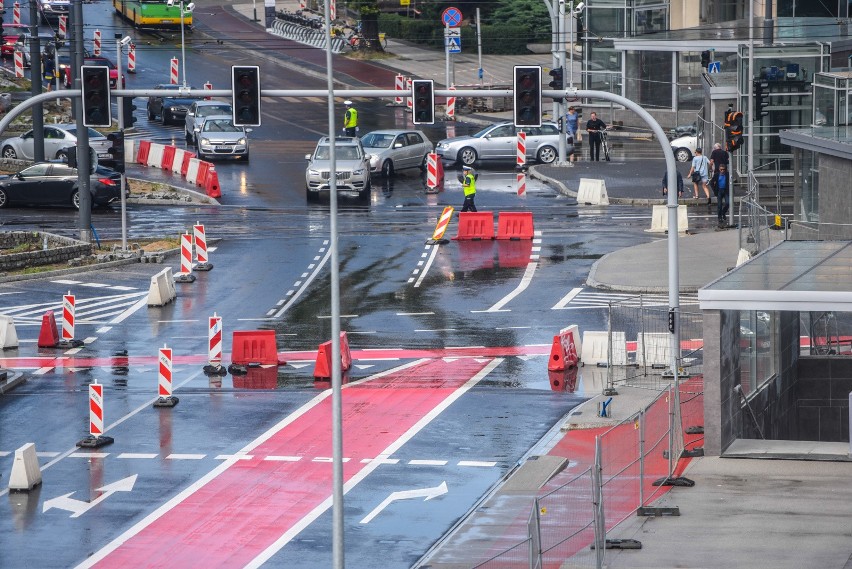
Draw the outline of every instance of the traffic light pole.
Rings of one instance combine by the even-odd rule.
[[[123,168],[120,174],[120,193],[121,215],[121,231],[122,251],[127,251],[127,227],[126,194],[127,181],[126,174]],[[118,74],[116,84],[119,89],[124,89],[124,82],[122,64],[122,34],[116,32],[115,36],[116,44],[116,62]],[[123,97],[117,97],[117,104],[118,126],[122,136],[122,143],[123,145],[124,119],[124,112]]]
[[[42,93],[42,68],[40,42],[38,31],[38,24],[39,18],[37,2],[33,0],[29,2],[30,8],[30,65],[31,95],[36,96]],[[44,147],[44,123],[43,106],[40,104],[32,108],[32,122],[34,142],[33,149],[33,157],[35,162],[41,162],[45,160]]]
[[[81,101],[75,108],[75,116],[77,136],[77,147],[85,150],[77,153],[78,188],[80,205],[79,214],[79,220],[80,240],[88,243],[92,242],[91,215],[92,202],[90,190],[90,161],[88,128],[83,125],[83,105]],[[76,56],[76,62],[84,62],[84,37],[82,0],[72,0],[72,22],[74,33]],[[77,66],[73,74],[74,80],[73,88],[80,96],[82,87],[81,67]]]

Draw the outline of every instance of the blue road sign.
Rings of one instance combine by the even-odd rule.
[[[478,71],[478,77],[479,79],[483,79],[484,75],[483,69],[481,68],[479,68]]]
[[[708,68],[708,73],[719,73],[720,71],[721,62],[719,61],[714,61],[709,63]]]
[[[461,25],[462,15],[459,9],[455,7],[448,7],[443,11],[441,16],[441,20],[444,26],[457,27]]]
[[[447,40],[448,53],[461,53],[460,38],[456,37],[448,37]]]

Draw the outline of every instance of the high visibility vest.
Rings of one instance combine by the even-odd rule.
[[[471,174],[467,174],[464,178],[463,189],[465,197],[476,194],[475,177]]]
[[[344,118],[344,128],[352,128],[357,127],[357,110],[353,108],[350,108],[346,110]]]

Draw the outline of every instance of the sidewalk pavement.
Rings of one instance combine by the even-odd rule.
[[[800,569],[804,567],[852,568],[852,535],[849,524],[852,514],[851,464],[788,460],[775,461],[708,457],[693,459],[684,474],[696,482],[693,488],[676,488],[662,497],[658,505],[680,507],[680,518],[630,518],[609,532],[608,538],[641,540],[643,550],[606,551],[606,567],[627,569],[680,567]],[[528,454],[527,459],[427,554],[418,567],[449,568],[469,567],[487,560],[476,555],[501,542],[517,527],[513,522],[527,520],[533,499],[548,480],[553,480],[563,467],[569,473],[573,450],[588,444],[589,434],[631,415],[647,405],[655,391],[619,387],[612,419],[600,419],[595,411],[605,380],[605,371],[589,366],[580,369],[582,392],[594,397],[576,408]],[[573,167],[535,166],[532,174],[546,179],[569,195],[575,193],[581,176],[605,179],[609,195],[622,203],[647,206],[664,202],[660,190],[664,161],[644,160],[603,163],[576,162]],[[668,289],[666,239],[623,249],[601,258],[592,269],[588,284],[613,290],[662,292]],[[719,276],[736,263],[737,231],[729,230],[680,237],[680,268],[682,289],[694,290]],[[379,66],[440,82],[444,74],[444,53],[391,39],[387,50],[399,56],[375,63]],[[522,56],[482,56],[487,81],[505,84],[511,77],[511,66],[518,64],[550,64],[550,54]],[[476,82],[477,60],[473,49],[456,56],[456,82]],[[587,551],[567,560],[564,566],[578,562],[585,567],[594,566],[593,552]],[[253,4],[234,5],[235,10],[251,20]]]

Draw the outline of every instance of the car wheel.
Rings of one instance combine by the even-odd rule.
[[[71,204],[74,208],[79,210],[80,208],[80,201],[79,190],[75,189],[72,194],[71,197]]]
[[[7,196],[5,192],[1,187],[0,190],[0,208],[6,207],[8,200]]]
[[[471,166],[475,163],[478,157],[476,150],[470,147],[465,147],[459,151],[458,156],[458,160],[462,165]]]
[[[56,159],[61,160],[67,163],[68,159],[68,155],[67,151],[63,149],[63,150],[58,151],[56,155]]]
[[[680,162],[686,162],[692,159],[692,155],[688,148],[679,148],[674,153],[676,160]]]
[[[394,172],[394,168],[393,164],[391,160],[387,160],[382,164],[381,171],[381,176],[386,178],[393,176]]]
[[[554,147],[550,146],[545,146],[540,148],[537,155],[537,159],[540,163],[547,164],[553,163],[557,157],[557,151]]]
[[[14,149],[10,146],[4,146],[2,150],[2,157],[5,159],[17,159],[17,155]]]
[[[359,193],[359,199],[366,201],[370,199],[372,188],[371,183],[372,182],[368,181],[364,188]]]
[[[151,107],[149,106],[148,105],[147,111],[148,119],[151,120],[155,120],[156,116]]]
[[[250,160],[249,155],[250,157],[249,153],[246,153],[243,158],[245,162],[249,162]]]

